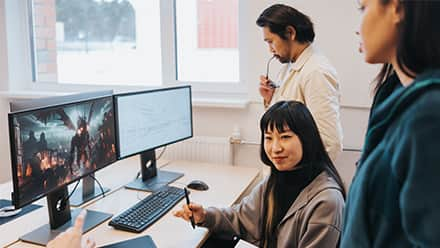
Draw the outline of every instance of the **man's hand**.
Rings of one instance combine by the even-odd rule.
[[[275,90],[274,88],[270,86],[270,82],[272,82],[265,76],[261,75],[260,78],[260,82],[259,91],[261,96],[263,97],[265,105],[270,103]]]
[[[56,237],[56,238],[50,241],[47,245],[47,247],[52,248],[79,248],[83,247],[90,248],[96,247],[95,242],[88,239],[85,241],[82,240],[82,231],[85,218],[87,212],[84,209],[78,216],[75,221],[74,226],[70,228]]]

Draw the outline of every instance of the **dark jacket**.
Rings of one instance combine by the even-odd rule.
[[[438,190],[440,181],[440,70],[427,72],[417,77],[413,83],[407,87],[403,87],[395,76],[391,77],[379,90],[373,103],[362,156],[351,186],[347,202],[341,247],[440,247],[440,194]]]
[[[341,230],[343,209],[345,205],[340,186],[325,172],[323,172],[307,186],[303,190],[295,200],[278,226],[277,230],[278,234],[277,247],[322,247],[326,248],[337,247]],[[268,180],[266,179],[261,183],[245,198],[240,203],[229,208],[220,209],[211,207],[206,210],[206,217],[203,226],[208,227],[215,235],[230,239],[234,235],[238,235],[243,239],[256,245],[260,245],[263,211],[264,193],[266,189]]]

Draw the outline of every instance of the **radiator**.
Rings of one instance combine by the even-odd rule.
[[[233,157],[233,145],[229,141],[229,137],[215,137],[197,136],[190,139],[172,144],[167,147],[163,155],[164,159],[175,160],[185,160],[205,162],[213,163],[218,164],[222,164],[233,165],[234,158]]]

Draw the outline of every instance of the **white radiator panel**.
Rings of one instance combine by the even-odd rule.
[[[167,146],[166,150],[163,155],[164,159],[175,160],[185,160],[205,162],[213,163],[218,164],[222,164],[233,165],[233,148],[229,141],[229,137],[217,137],[197,136],[184,141],[178,142]]]

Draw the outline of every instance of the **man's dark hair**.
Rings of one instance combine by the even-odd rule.
[[[286,40],[289,38],[287,28],[288,26],[292,26],[296,31],[296,36],[295,40],[301,43],[313,42],[315,35],[313,25],[309,17],[294,8],[286,5],[280,4],[276,4],[271,6],[264,10],[258,18],[256,24],[260,27],[268,27],[271,32],[278,35],[283,39]]]
[[[404,15],[403,21],[398,25],[397,56],[397,61],[400,67],[407,76],[413,77],[427,70],[440,68],[440,30],[437,25],[440,23],[440,1],[406,1],[402,0],[399,3]],[[376,79],[376,91],[392,71],[390,65],[385,64]],[[390,0],[380,0],[383,5],[389,4]]]

